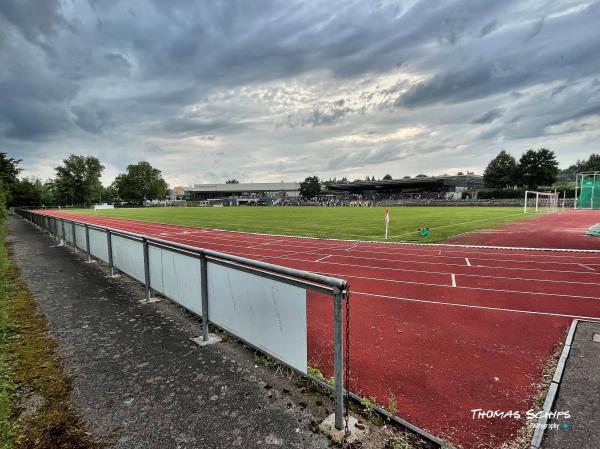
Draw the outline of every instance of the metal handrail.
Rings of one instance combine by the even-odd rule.
[[[100,225],[92,224],[81,221],[23,209],[15,209],[16,213],[52,235],[51,218],[54,223],[54,237],[58,238],[58,222],[61,222],[61,237],[66,243],[65,222],[71,223],[73,235],[73,245],[77,248],[76,225],[85,228],[85,250],[90,262],[91,257],[89,229],[106,233],[110,274],[114,267],[112,257],[112,237],[117,236],[140,242],[143,250],[146,296],[149,301],[151,293],[149,261],[149,246],[156,246],[199,259],[201,264],[202,298],[203,340],[208,340],[208,325],[210,321],[210,314],[208,310],[207,269],[207,261],[227,266],[259,276],[269,278],[331,295],[333,299],[334,362],[335,380],[335,427],[339,430],[343,430],[344,408],[344,373],[342,307],[342,300],[348,298],[349,285],[345,280],[250,259],[170,241]]]
[[[113,234],[138,241],[146,241],[150,244],[155,244],[158,246],[182,250],[191,255],[194,254],[203,255],[210,258],[227,261],[264,271],[269,271],[287,279],[291,277],[307,281],[308,287],[320,284],[331,287],[333,293],[342,292],[346,292],[349,288],[348,282],[338,278],[322,275],[303,270],[296,269],[246,258],[204,248],[200,248],[176,242],[174,242],[133,232],[118,229],[68,218],[54,216],[47,214],[26,210],[27,213],[34,214],[43,217],[51,216],[52,218],[60,220],[104,232],[109,231]]]

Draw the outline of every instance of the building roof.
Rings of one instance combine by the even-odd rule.
[[[256,192],[279,191],[297,191],[301,188],[299,183],[293,183],[282,182],[278,183],[252,183],[224,184],[195,184],[192,186],[186,188],[186,191],[203,192]]]
[[[353,191],[358,190],[368,190],[370,189],[377,190],[389,188],[408,188],[412,187],[419,188],[439,186],[476,187],[483,185],[483,177],[479,175],[457,175],[453,176],[440,176],[418,177],[402,179],[371,181],[339,182],[325,182],[329,190]]]

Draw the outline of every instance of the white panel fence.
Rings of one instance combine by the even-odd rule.
[[[303,374],[308,375],[307,344],[307,290],[314,290],[332,297],[334,321],[334,359],[336,403],[336,427],[342,430],[344,410],[344,380],[342,300],[347,297],[348,284],[343,280],[162,240],[114,229],[17,208],[15,213],[64,242],[87,253],[89,261],[93,257],[107,263],[111,273],[116,269],[143,283],[148,301],[153,291],[161,294],[202,318],[203,339],[208,341],[208,324],[212,323]]]

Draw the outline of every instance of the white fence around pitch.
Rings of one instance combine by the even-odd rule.
[[[307,335],[307,290],[313,290],[332,297],[335,389],[335,424],[338,429],[343,429],[344,402],[344,379],[342,303],[347,297],[349,287],[347,281],[209,250],[202,249],[115,229],[23,209],[15,209],[15,213],[55,237],[87,253],[89,261],[93,257],[107,263],[111,273],[116,269],[145,284],[147,300],[154,290],[202,318],[202,331],[204,340],[208,340],[208,324],[212,323],[303,374],[308,376]]]

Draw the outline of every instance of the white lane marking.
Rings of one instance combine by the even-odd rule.
[[[455,274],[452,273],[451,275],[452,287],[456,287],[457,286],[456,283],[456,278]]]
[[[581,264],[578,265],[582,266],[582,267],[594,272],[596,271],[595,269],[584,264],[579,263]]]
[[[469,260],[469,258],[465,258],[465,259],[467,266],[471,266],[471,264]]]
[[[276,242],[263,242],[265,243],[260,243],[255,245],[244,247],[247,248],[257,248],[262,246],[271,245],[275,243]],[[229,245],[232,246],[240,246],[238,245]],[[224,239],[220,239],[218,240],[222,240]]]
[[[323,257],[314,261],[315,262],[319,262],[329,257],[331,257],[331,255],[327,255]]]
[[[516,290],[498,289],[483,287],[461,286],[455,286],[459,289],[474,290],[503,293],[512,293],[522,295],[537,295],[561,297],[566,298],[600,300],[600,297],[575,295],[571,294],[566,294],[542,292]],[[395,280],[373,277],[361,276],[344,273],[336,273],[320,271],[315,271],[316,274],[321,274],[327,276],[351,279],[362,279],[394,283],[418,285],[434,287],[447,287],[447,284],[440,284],[402,280]],[[461,275],[462,276],[469,276],[467,275]]]
[[[494,311],[528,314],[572,318],[585,320],[600,321],[600,318],[596,317],[581,316],[568,314],[561,314],[557,313],[536,311],[502,308],[456,303],[428,300],[423,300],[411,298],[399,297],[363,292],[352,292],[354,296],[359,295],[370,296],[409,302],[413,302],[437,305],[444,305],[458,307],[478,309]]]

